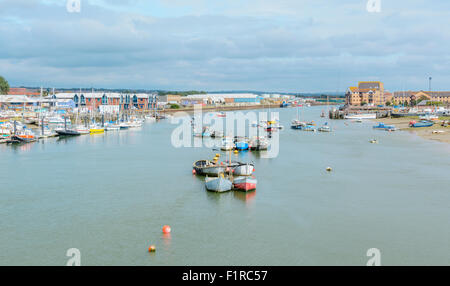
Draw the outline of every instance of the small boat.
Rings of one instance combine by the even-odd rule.
[[[224,177],[221,173],[220,176],[216,178],[211,178],[207,177],[205,180],[205,184],[206,188],[208,191],[219,192],[224,192],[231,191],[233,184],[230,180]]]
[[[222,117],[222,118],[226,117],[226,114],[223,112],[219,112],[218,114],[217,112],[217,117]]]
[[[224,135],[223,131],[214,131],[211,133],[211,137],[214,138],[220,138],[224,136]]]
[[[373,139],[369,141],[370,143],[374,144],[378,144],[378,140],[374,139]]]
[[[314,126],[307,124],[309,125],[307,125],[300,129],[303,131],[305,131],[316,132],[316,128],[315,130]]]
[[[26,138],[16,135],[11,135],[6,141],[7,144],[16,144],[29,143],[34,142],[37,140],[34,138]]]
[[[208,160],[198,160],[200,161],[196,161],[193,165],[193,169],[197,175],[202,175],[217,176],[221,173],[225,172],[226,168],[226,166],[218,164]]]
[[[385,124],[381,122],[377,125],[372,127],[375,129],[380,129],[388,131],[394,131],[396,129],[395,126],[391,125],[385,125]]]
[[[280,108],[285,108],[289,106],[289,104],[285,102],[283,102],[280,104]]]
[[[95,125],[88,130],[90,130],[90,134],[97,134],[104,133],[105,129],[105,128],[98,126]]]
[[[83,135],[90,134],[90,129],[84,126],[77,126],[72,130],[78,131],[77,132],[81,134],[79,135]]]
[[[232,170],[233,174],[237,176],[250,176],[253,174],[254,170],[254,165],[249,163],[243,163],[237,162],[233,163],[233,161],[229,166]]]
[[[234,146],[234,145],[233,141],[229,138],[223,138],[222,141],[221,150],[224,151],[228,151],[233,150]]]
[[[244,151],[249,149],[249,144],[247,142],[243,141],[239,141],[235,143],[235,149],[239,151]]]
[[[233,181],[234,188],[239,190],[246,191],[256,190],[257,181],[255,178],[249,177],[235,177]]]
[[[72,129],[56,129],[55,132],[60,136],[78,136],[82,134],[77,131]]]
[[[413,121],[412,120],[409,124],[409,126],[414,128],[425,127],[430,127],[434,125],[434,123],[433,121],[423,120],[419,122]]]
[[[440,118],[436,115],[430,114],[424,114],[426,115],[419,116],[419,119],[423,120],[434,121],[438,121],[439,119]]]
[[[324,125],[318,128],[318,131],[321,132],[332,132],[332,131],[331,127],[327,124],[329,123],[325,123]]]
[[[259,151],[268,150],[269,145],[270,145],[268,140],[264,137],[256,137],[252,139],[251,139],[249,143],[249,149],[253,151]]]
[[[296,119],[297,120],[293,120],[291,124],[291,128],[294,129],[301,129],[306,126],[306,123]]]

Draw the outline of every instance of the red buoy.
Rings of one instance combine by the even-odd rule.
[[[192,172],[193,175],[197,174],[196,173],[195,169],[193,169]]]
[[[167,225],[164,225],[162,229],[163,233],[166,234],[170,233],[171,231],[171,227]]]
[[[150,245],[148,251],[151,252],[155,252],[156,251],[156,247],[154,245]]]

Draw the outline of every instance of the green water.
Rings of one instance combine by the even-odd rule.
[[[216,152],[208,148],[173,148],[170,141],[171,132],[176,126],[167,121],[145,125],[142,129],[65,139],[51,139],[17,147],[0,145],[0,265],[66,265],[68,248],[80,248],[82,265],[365,265],[368,259],[365,252],[370,248],[380,248],[382,265],[450,265],[450,147],[446,144],[425,140],[406,132],[388,132],[372,130],[373,122],[355,123],[347,121],[332,121],[333,133],[310,133],[289,129],[289,123],[296,115],[296,109],[277,110],[286,129],[280,132],[280,152],[277,158],[263,159],[253,152],[242,153],[237,156],[241,161],[254,161],[258,183],[257,192],[247,194],[234,192],[219,194],[206,192],[202,180],[191,175],[194,160],[212,158]],[[302,110],[302,119],[323,122],[319,115],[322,109],[313,107]],[[161,229],[166,223],[173,228],[169,238],[162,235]],[[157,245],[155,255],[147,252],[149,244]],[[369,144],[371,138],[377,138],[381,144]],[[334,168],[330,174],[324,170],[327,166]]]

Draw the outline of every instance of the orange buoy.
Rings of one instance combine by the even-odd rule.
[[[154,245],[150,245],[148,251],[151,252],[155,252],[156,251],[156,247]]]
[[[193,169],[192,172],[193,175],[197,174],[196,173],[195,169]]]
[[[162,229],[163,233],[167,234],[171,232],[171,227],[167,225],[164,225]]]

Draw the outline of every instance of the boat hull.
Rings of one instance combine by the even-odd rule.
[[[55,130],[56,133],[60,136],[78,136],[82,134],[74,130]]]
[[[257,180],[253,178],[244,177],[242,178],[235,178],[234,181],[234,188],[238,190],[245,191],[251,191],[256,189],[257,181]]]
[[[221,193],[222,192],[232,191],[231,190],[233,185],[231,181],[227,179],[219,177],[220,178],[207,178],[205,181],[205,186],[208,191],[217,192]]]
[[[241,164],[233,168],[233,171],[234,175],[239,176],[251,176],[253,173],[254,169],[254,165],[250,164]]]

